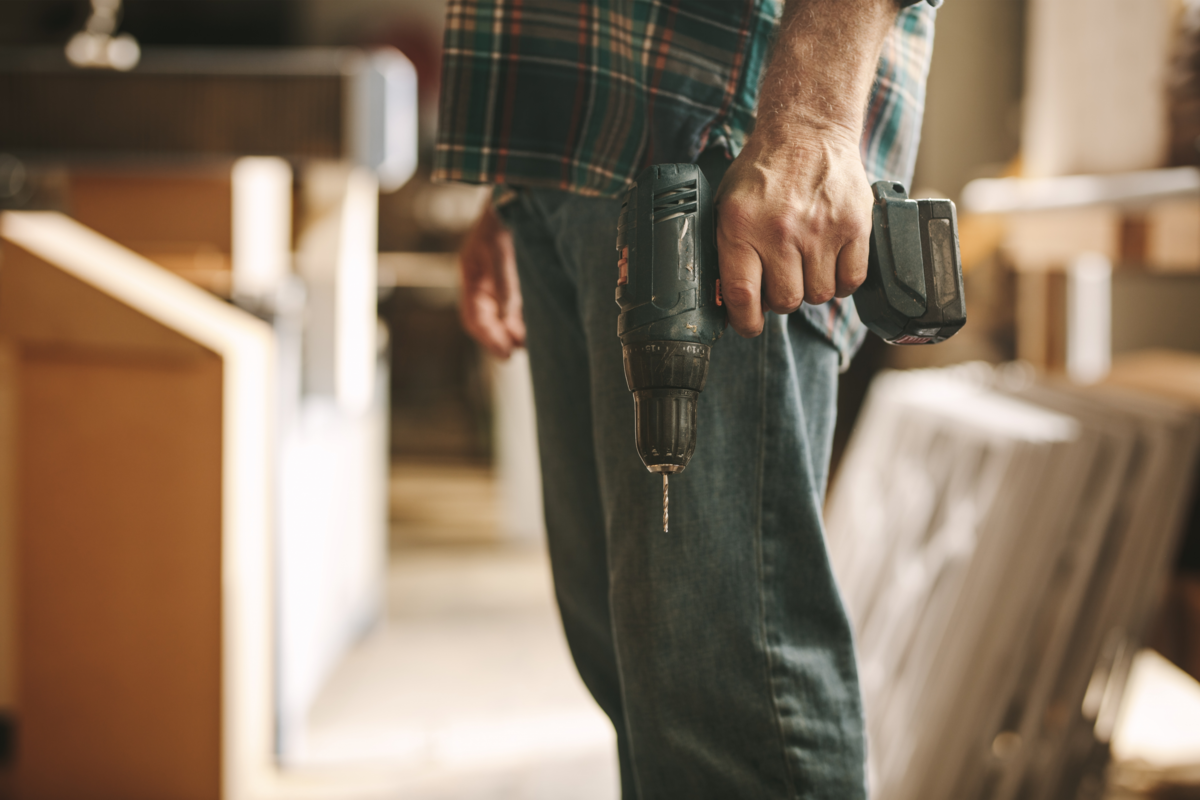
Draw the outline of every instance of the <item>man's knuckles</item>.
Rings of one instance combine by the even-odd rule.
[[[865,260],[861,265],[857,264],[852,268],[844,271],[839,269],[837,288],[838,293],[842,296],[852,293],[860,287],[865,280],[867,270]]]
[[[804,290],[789,287],[780,289],[773,289],[767,292],[766,302],[769,309],[778,314],[787,314],[797,310],[806,298]]]
[[[869,212],[850,215],[842,220],[840,233],[843,241],[848,243],[861,239],[865,240],[869,239],[872,229],[872,217]]]
[[[722,280],[721,293],[723,302],[732,309],[753,308],[759,304],[759,288],[753,281],[746,279]]]
[[[869,235],[871,223],[870,215],[855,213],[842,213],[838,214],[827,214],[816,216],[808,221],[807,229],[810,239],[814,239],[828,246],[838,248],[859,238]]]
[[[831,286],[821,286],[806,292],[805,299],[812,305],[820,305],[829,301],[835,296],[835,287]]]

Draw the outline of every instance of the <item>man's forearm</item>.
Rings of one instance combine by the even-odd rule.
[[[810,140],[813,135],[849,137],[857,144],[862,129],[864,109],[871,89],[881,48],[896,19],[896,0],[787,0],[768,64],[761,83],[757,124],[753,137],[767,139],[773,148]]]

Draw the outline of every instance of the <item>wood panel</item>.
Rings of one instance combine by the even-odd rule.
[[[19,716],[19,784],[23,798],[214,798],[220,795],[220,703],[221,363],[216,356],[179,362],[110,358],[55,349],[25,349],[19,368],[20,431],[18,469],[20,475]]]
[[[1096,252],[1115,262],[1120,259],[1122,218],[1120,210],[1109,205],[1089,208],[1020,213],[1009,216],[1003,246],[1017,270],[1022,272],[1054,270],[1061,270],[1082,252]]]
[[[0,715],[10,715],[16,708],[16,651],[17,643],[16,620],[16,525],[15,512],[16,490],[15,482],[16,432],[15,376],[17,364],[17,352],[11,340],[0,338]],[[0,783],[0,798],[4,797],[3,787]]]
[[[208,290],[222,296],[230,295],[233,242],[233,206],[231,164],[203,169],[160,171],[130,171],[76,170],[70,174],[68,202],[71,214],[78,221]]]
[[[396,794],[398,776],[372,771],[280,770],[277,750],[276,585],[275,513],[277,388],[275,338],[270,326],[60,214],[47,212],[0,212],[0,347],[9,342],[10,378],[0,377],[0,398],[16,395],[17,452],[0,430],[0,458],[15,456],[18,554],[17,705],[22,738],[17,755],[21,800],[222,798],[226,800],[311,800]],[[0,797],[11,797],[9,775],[0,772]]]
[[[1066,367],[1066,319],[1067,275],[1060,271],[1035,271],[1018,273],[1017,278],[1016,328],[1017,332],[1016,350],[1018,358],[1028,362],[1043,371],[1061,373]]]
[[[1156,395],[1187,404],[1200,413],[1200,354],[1160,349],[1142,351],[1125,355],[1116,359],[1105,383]]]
[[[183,247],[197,248],[205,245],[211,253],[232,253],[232,203],[231,170],[229,165],[204,171],[144,172],[75,171],[70,175],[69,196],[71,216],[82,223],[140,253],[165,252]]]
[[[0,331],[16,344],[10,386],[15,386],[16,428],[17,629],[18,785],[22,800],[45,798],[212,798],[221,795],[221,593],[223,364],[217,355],[21,248],[5,244],[0,275]]]
[[[1157,203],[1147,211],[1147,241],[1146,264],[1153,270],[1171,273],[1200,272],[1200,199],[1184,199]]]
[[[40,795],[27,779],[22,784],[23,798],[221,797],[230,800],[263,796],[278,774],[273,756],[272,618],[273,414],[275,407],[275,342],[271,327],[63,215],[50,212],[7,212],[0,214],[0,296],[11,313],[0,313],[0,338],[13,338],[23,359],[48,359],[61,366],[80,362],[125,369],[161,380],[150,407],[139,407],[150,433],[138,440],[170,459],[174,473],[160,463],[135,475],[183,479],[212,458],[212,450],[188,452],[186,433],[152,421],[161,413],[175,416],[174,426],[193,427],[219,455],[219,493],[206,495],[220,522],[204,535],[220,566],[213,571],[197,560],[190,566],[205,575],[204,597],[188,596],[198,585],[185,581],[151,580],[153,574],[116,564],[117,574],[130,581],[147,580],[145,586],[120,585],[120,592],[138,592],[142,603],[168,589],[181,595],[165,604],[168,617],[180,623],[172,602],[180,609],[216,608],[217,639],[203,626],[174,625],[170,633],[184,642],[194,632],[217,661],[217,671],[203,680],[220,688],[204,699],[205,717],[187,719],[198,707],[175,701],[198,688],[190,684],[203,662],[190,659],[190,673],[145,708],[174,727],[138,733],[146,753],[172,742],[165,732],[189,725],[206,732],[217,718],[219,758],[208,762],[203,787],[186,780],[200,774],[183,771],[179,783],[164,787],[166,771],[145,770],[146,783],[113,791],[105,781],[130,781],[121,746],[100,735],[91,738],[94,749],[112,748],[112,759],[76,752],[85,768],[113,767],[113,774],[63,792],[49,765],[41,773],[50,788]],[[197,396],[217,399],[219,426],[188,415],[198,386],[177,387],[180,371],[202,371],[214,385]],[[153,483],[139,491],[115,489],[124,513],[143,509],[153,521]],[[85,482],[96,487],[134,483],[101,460],[93,460]],[[161,656],[122,647],[135,675],[145,676],[142,659],[161,665]],[[89,676],[92,701],[100,704],[113,687],[100,675]],[[58,748],[53,760],[58,772],[72,774],[71,750]],[[28,629],[23,621],[19,631],[19,664],[34,663],[35,656],[25,650]],[[20,725],[37,727],[24,703],[24,685],[18,678]],[[190,522],[168,530],[146,523],[164,537],[196,533]],[[83,496],[100,502],[107,494],[74,495],[66,484],[59,488],[59,503]],[[25,434],[19,407],[22,448],[31,451],[42,447]],[[111,527],[114,509],[102,507],[95,513]],[[21,515],[17,546],[24,546],[27,518]],[[19,746],[17,770],[21,772],[29,750]],[[164,629],[148,615],[145,629],[153,633]],[[89,388],[81,379],[77,402],[85,402]],[[112,717],[125,713],[121,702],[108,705]],[[86,687],[72,682],[61,691],[84,692]],[[195,765],[190,754],[180,753],[178,764]],[[29,491],[18,473],[18,499]],[[105,401],[112,412],[123,401],[109,397]],[[92,417],[88,429],[109,423]],[[28,620],[34,611],[21,609],[20,620]],[[23,575],[18,601],[26,595]]]
[[[22,248],[8,245],[0,254],[4,268],[0,274],[0,331],[22,344],[71,348],[127,357],[166,360],[195,358],[209,351],[162,324],[133,310],[126,304],[46,262]]]

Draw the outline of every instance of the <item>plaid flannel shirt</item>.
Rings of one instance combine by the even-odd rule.
[[[449,0],[445,35],[441,102],[433,180],[559,189],[587,196],[618,196],[641,169],[653,163],[692,162],[708,147],[721,146],[736,157],[753,125],[760,77],[782,7],[776,0]],[[933,37],[934,8],[942,0],[902,0],[903,8],[884,46],[866,115],[861,148],[868,179],[910,182],[915,162]],[[806,319],[838,349],[844,367],[866,334],[849,298],[800,308]]]

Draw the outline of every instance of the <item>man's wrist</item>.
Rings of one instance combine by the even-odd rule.
[[[774,151],[805,150],[815,146],[843,146],[854,150],[858,149],[861,132],[861,119],[840,121],[827,117],[822,119],[806,115],[801,109],[793,109],[786,113],[777,114],[759,122],[747,140],[746,149],[756,148]]]

